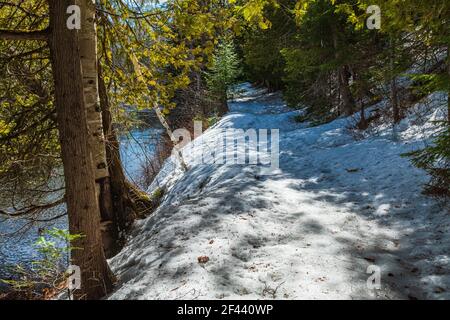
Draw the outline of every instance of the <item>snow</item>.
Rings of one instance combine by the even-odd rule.
[[[300,112],[288,108],[278,94],[268,94],[247,84],[239,86],[241,93],[229,103],[230,112],[201,136],[182,149],[189,169],[183,172],[174,157],[169,158],[148,191],[149,195],[161,186],[167,190],[160,207],[148,218],[136,222],[126,247],[109,261],[120,282],[109,299],[375,299],[450,298],[450,220],[448,208],[437,201],[421,194],[421,188],[428,178],[424,172],[416,168],[401,154],[424,147],[436,131],[433,121],[446,116],[436,101],[445,102],[447,97],[441,93],[432,94],[427,100],[413,107],[409,115],[395,129],[389,126],[379,126],[357,140],[348,128],[354,118],[341,118],[327,124],[311,127],[306,123],[296,123],[293,118]],[[280,168],[269,175],[261,174],[261,165],[200,163],[195,147],[202,143],[213,146],[213,141],[228,128],[280,129]],[[371,264],[381,269],[381,289],[367,288],[368,268]],[[206,255],[210,261],[200,264],[197,259]]]

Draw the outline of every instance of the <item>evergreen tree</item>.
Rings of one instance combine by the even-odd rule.
[[[244,30],[241,38],[244,61],[244,70],[248,78],[255,83],[263,85],[271,91],[283,89],[284,85],[283,78],[285,74],[284,70],[286,66],[281,50],[289,46],[295,41],[295,37],[298,31],[292,12],[296,2],[295,0],[280,0],[277,6],[265,7],[264,14],[269,23],[267,27],[261,28],[258,24],[254,25],[248,25]]]
[[[218,46],[212,58],[211,66],[206,75],[208,88],[212,96],[219,101],[220,105],[217,110],[219,115],[224,114],[227,110],[227,105],[228,91],[233,84],[235,84],[241,73],[240,63],[233,41],[228,38],[224,38]]]

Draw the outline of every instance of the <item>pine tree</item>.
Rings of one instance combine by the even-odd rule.
[[[218,46],[212,58],[211,66],[206,76],[209,90],[212,96],[219,101],[220,105],[217,110],[220,116],[221,115],[227,112],[227,105],[228,91],[231,85],[235,84],[241,73],[240,62],[237,53],[236,54],[234,43],[229,38],[224,38]]]
[[[450,22],[448,18],[450,14],[450,2],[445,0],[436,0],[431,3],[418,0],[407,0],[399,4],[393,1],[385,0],[378,3],[384,13],[383,26],[381,31],[393,34],[407,33],[422,41],[427,50],[433,50],[446,47],[447,51],[446,67],[444,72],[432,70],[419,74],[414,75],[413,79],[418,80],[415,87],[420,93],[419,98],[435,91],[442,91],[447,92],[447,121],[442,123],[442,130],[432,145],[422,150],[411,153],[413,163],[430,173],[431,178],[425,189],[428,193],[439,196],[449,197],[450,173],[450,133]],[[369,1],[360,1],[368,5]]]
[[[328,0],[320,0],[316,1],[306,1],[304,7],[298,2],[294,11],[299,31],[294,41],[281,51],[286,59],[286,73],[285,80],[287,84],[286,93],[287,101],[293,105],[305,104],[310,106],[309,110],[321,122],[342,114],[349,115],[356,111],[356,104],[351,81],[356,78],[358,70],[356,61],[361,53],[358,41],[365,41],[364,32],[354,30],[348,20],[348,15],[344,12],[339,11],[335,3]]]
[[[270,6],[265,8],[264,15],[268,22],[263,28],[258,24],[250,24],[245,28],[241,37],[240,37],[244,60],[244,71],[246,75],[252,82],[263,85],[270,91],[280,90],[285,88],[283,78],[285,75],[285,60],[281,52],[281,50],[289,46],[295,41],[295,37],[299,30],[298,29],[291,11],[294,7],[296,1],[288,0],[280,0],[277,6]]]

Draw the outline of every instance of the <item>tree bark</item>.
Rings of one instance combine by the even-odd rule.
[[[117,230],[126,230],[134,218],[133,214],[126,208],[131,206],[130,205],[126,178],[123,169],[120,155],[119,142],[116,131],[113,127],[112,122],[112,118],[107,91],[103,78],[103,73],[100,63],[98,76],[100,104],[102,112],[102,121],[105,139],[106,153],[108,164],[113,208],[114,216],[112,220],[113,226]]]
[[[97,44],[97,36],[95,18],[95,4],[94,0],[78,0],[82,14],[81,29],[79,33],[80,55],[83,74],[83,83],[85,107],[86,107],[90,142],[93,153],[95,169],[95,177],[97,181],[108,177],[108,170],[106,160],[106,152],[105,148],[102,124],[102,117],[99,99],[98,87]]]
[[[111,188],[112,206],[112,210],[113,214],[110,221],[111,233],[116,238],[116,250],[120,248],[124,241],[121,236],[122,232],[128,230],[129,227],[136,218],[144,217],[153,210],[156,204],[127,180],[123,168],[120,153],[120,146],[116,131],[113,125],[113,121],[111,113],[111,109],[103,76],[103,72],[100,62],[98,68],[99,72],[98,77],[100,104],[102,112],[102,126],[104,131],[106,151],[106,155],[109,173],[109,184]]]
[[[338,78],[339,90],[341,98],[341,112],[348,116],[352,114],[355,108],[355,102],[349,86],[350,74],[348,65],[341,65],[338,70]],[[338,40],[337,35],[337,31],[335,27],[332,27],[332,31],[333,47],[335,51],[335,58],[339,63],[340,58]]]
[[[393,114],[393,118],[394,124],[395,124],[399,123],[401,119],[399,107],[398,102],[398,98],[397,79],[395,73],[395,41],[391,35],[390,47],[391,46],[390,62],[391,76],[391,88],[390,92],[391,98],[391,102]]]
[[[345,65],[340,68],[339,73],[339,85],[341,90],[342,102],[342,110],[344,114],[348,116],[352,114],[355,108],[355,102],[349,86],[350,74],[349,70],[347,65]]]
[[[66,13],[67,7],[74,4],[72,0],[49,0],[51,36],[50,41],[51,58],[55,90],[55,102],[57,113],[57,120],[61,145],[61,151],[65,175],[66,197],[70,234],[83,234],[81,239],[75,241],[70,245],[83,249],[74,249],[71,253],[71,263],[81,268],[81,289],[74,293],[75,299],[99,299],[112,290],[113,277],[105,258],[100,230],[100,215],[95,184],[95,174],[92,157],[89,146],[89,138],[85,105],[84,101],[82,69],[80,59],[78,31],[66,28]]]
[[[450,83],[450,45],[448,45],[447,50],[447,73],[449,78],[448,80]],[[447,93],[448,93],[447,104],[447,117],[449,128],[450,126],[450,88]]]
[[[97,36],[95,0],[78,0],[82,14],[81,19],[80,42],[80,52],[83,75],[84,100],[87,114],[89,137],[89,145],[93,156],[96,186],[101,217],[101,228],[105,253],[108,258],[116,254],[119,248],[117,244],[118,238],[117,226],[114,221],[114,212],[106,150],[101,107],[99,98],[98,77]]]
[[[48,29],[44,29],[46,30],[30,31],[18,31],[4,30],[0,30],[0,39],[5,40],[35,40],[46,41],[49,39],[50,33]]]
[[[361,100],[360,105],[361,105],[360,110],[360,120],[358,123],[358,129],[362,130],[366,130],[368,127],[368,122],[365,115],[365,109],[364,104]]]

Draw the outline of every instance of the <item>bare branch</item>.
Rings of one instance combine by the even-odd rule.
[[[0,209],[0,215],[8,216],[11,217],[15,217],[33,214],[40,211],[52,208],[65,202],[65,198],[61,198],[61,199],[51,203],[43,205],[36,205],[21,209],[14,212],[8,212]]]
[[[3,40],[36,40],[47,41],[49,38],[50,32],[49,28],[44,30],[34,31],[18,31],[4,30],[0,30],[0,39]]]

